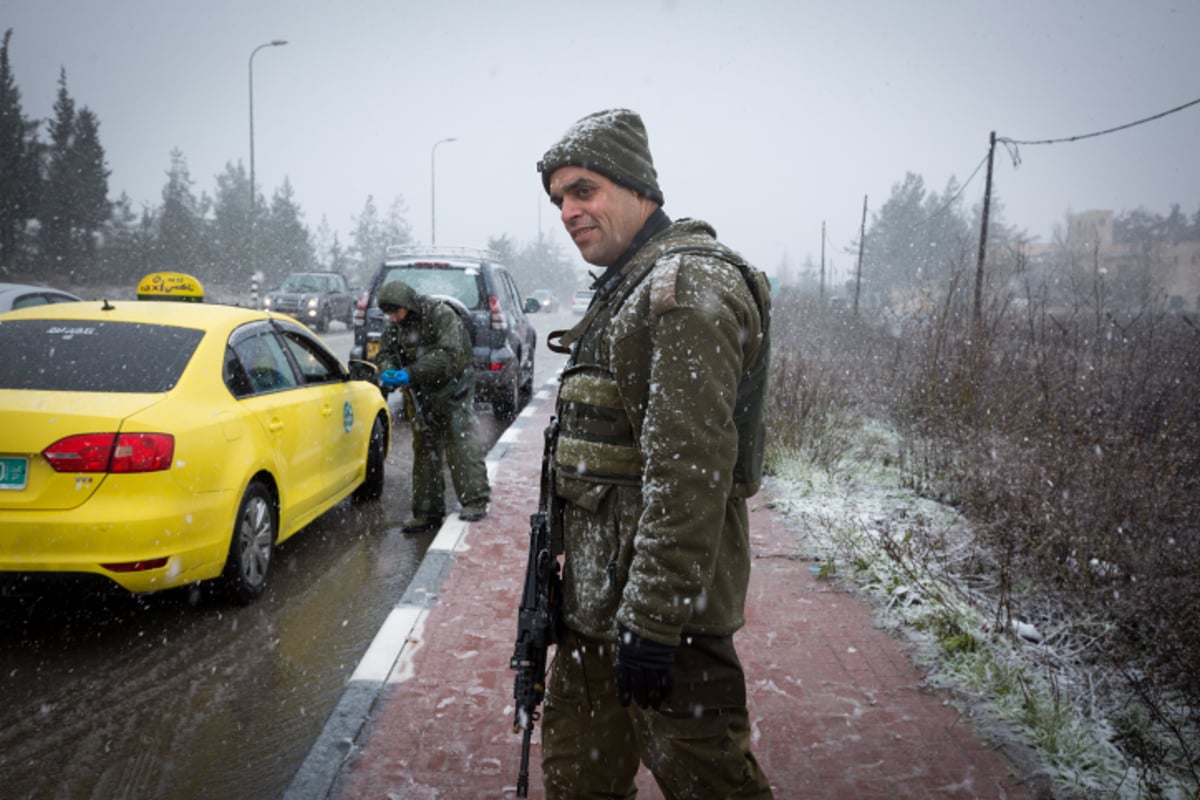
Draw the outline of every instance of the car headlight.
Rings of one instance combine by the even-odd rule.
[[[319,298],[313,297],[308,300],[307,303],[308,308],[312,309],[316,309],[319,305]]]
[[[263,307],[269,310],[272,304],[272,300],[270,296],[265,296],[262,301]]]

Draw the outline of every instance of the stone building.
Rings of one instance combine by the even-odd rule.
[[[1027,245],[1025,253],[1031,266],[1066,266],[1092,270],[1103,274],[1121,297],[1130,303],[1160,302],[1173,311],[1200,311],[1200,241],[1160,241],[1114,242],[1114,212],[1110,210],[1090,210],[1069,215],[1065,234],[1052,243]]]

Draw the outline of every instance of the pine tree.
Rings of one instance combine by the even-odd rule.
[[[387,245],[409,245],[412,241],[411,226],[405,218],[408,210],[403,196],[397,196],[390,207],[388,215],[384,221],[382,233],[384,238],[385,250]]]
[[[71,249],[72,229],[73,161],[72,142],[75,126],[75,105],[67,90],[66,70],[61,69],[58,94],[53,108],[54,116],[49,122],[50,139],[45,168],[46,181],[39,211],[41,253],[43,268],[55,274],[61,280],[74,280],[74,266]]]
[[[312,236],[312,241],[318,266],[324,269],[329,269],[329,255],[334,235],[326,216],[322,215],[321,219]]]
[[[211,226],[214,280],[228,284],[240,282],[250,270],[249,183],[247,174],[240,161],[236,166],[229,161],[224,172],[216,176],[217,187],[213,210],[213,221]]]
[[[388,243],[382,229],[373,195],[368,195],[362,213],[353,219],[355,227],[351,234],[358,262],[365,274],[370,274],[376,265],[383,261]]]
[[[909,171],[902,183],[893,185],[891,195],[874,215],[867,233],[864,260],[864,279],[886,290],[902,287],[909,288],[918,284],[922,267],[925,263],[925,249],[929,240],[926,228],[926,215],[923,207],[926,195],[923,178]]]
[[[10,66],[8,54],[12,28],[5,32],[0,52],[0,275],[11,273],[26,259],[21,245],[27,222],[35,218],[40,177],[37,158],[38,143],[36,137],[37,123],[26,120],[23,115],[20,98]]]
[[[328,261],[327,266],[330,271],[339,272],[346,275],[348,281],[351,286],[360,286],[364,282],[362,276],[353,271],[353,265],[346,250],[340,243],[339,236],[335,230],[332,237],[332,242],[328,249]]]
[[[354,219],[355,227],[351,235],[358,262],[364,274],[370,274],[376,266],[385,258],[387,247],[391,245],[406,245],[412,243],[411,227],[405,218],[407,210],[403,196],[397,196],[390,207],[387,219],[380,220],[373,196],[368,196],[362,214]]]
[[[301,213],[294,200],[294,191],[289,181],[285,178],[283,185],[277,190],[272,199],[269,216],[260,230],[258,246],[258,263],[267,285],[277,286],[288,273],[315,269],[316,261],[308,231],[301,218]],[[250,277],[247,273],[244,278],[248,286]]]
[[[70,156],[72,181],[70,200],[73,245],[72,250],[77,264],[94,264],[96,254],[96,236],[111,216],[112,210],[108,198],[108,179],[110,172],[105,166],[105,153],[100,143],[98,118],[89,108],[83,107],[76,116]]]
[[[112,205],[112,212],[104,230],[104,247],[99,251],[97,279],[112,286],[135,286],[142,277],[153,270],[150,254],[153,246],[152,224],[144,217],[141,222],[132,208],[132,203],[127,194],[123,193]]]
[[[318,266],[325,270],[343,273],[351,286],[361,285],[362,279],[355,268],[345,248],[341,245],[338,233],[331,228],[327,218],[323,215],[317,229],[313,235],[313,243]]]
[[[1162,233],[1164,238],[1171,243],[1176,243],[1188,240],[1190,234],[1188,220],[1179,203],[1172,203],[1168,215],[1162,220]]]
[[[168,173],[168,181],[163,190],[163,204],[158,221],[157,238],[154,255],[161,269],[173,269],[194,275],[203,282],[209,276],[199,269],[204,262],[203,219],[198,202],[192,192],[192,182],[183,153],[177,148],[170,151],[171,167]]]
[[[515,266],[517,253],[517,244],[509,234],[502,234],[504,235],[490,237],[487,242],[486,249],[491,253],[502,263],[510,266]]]

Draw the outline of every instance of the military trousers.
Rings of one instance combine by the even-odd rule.
[[[708,800],[717,798],[766,800],[773,797],[770,785],[750,750],[750,729],[745,700],[745,678],[730,637],[689,637],[676,653],[675,689],[668,704],[657,710],[619,705],[614,668],[614,645],[567,630],[559,644],[548,677],[542,722],[542,766],[547,800],[636,798],[635,778],[641,763],[647,766],[667,800]]]
[[[412,510],[415,517],[440,518],[446,516],[444,467],[448,466],[456,494],[461,505],[486,504],[491,497],[483,451],[477,438],[473,391],[469,391],[463,398],[453,399],[437,408],[425,409],[421,419],[413,419],[413,435]]]

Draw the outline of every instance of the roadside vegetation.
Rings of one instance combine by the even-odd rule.
[[[1097,262],[1061,251],[1031,267],[1016,242],[991,258],[981,315],[973,312],[968,237],[961,237],[959,255],[917,285],[887,287],[888,302],[834,310],[814,292],[781,290],[774,303],[774,351],[768,463],[780,500],[802,534],[802,555],[819,560],[822,576],[848,581],[875,599],[883,623],[916,642],[929,682],[948,688],[988,728],[1000,727],[1032,749],[1055,797],[1200,797],[1200,444],[1200,313],[1168,310],[1166,299],[1118,285]]]

